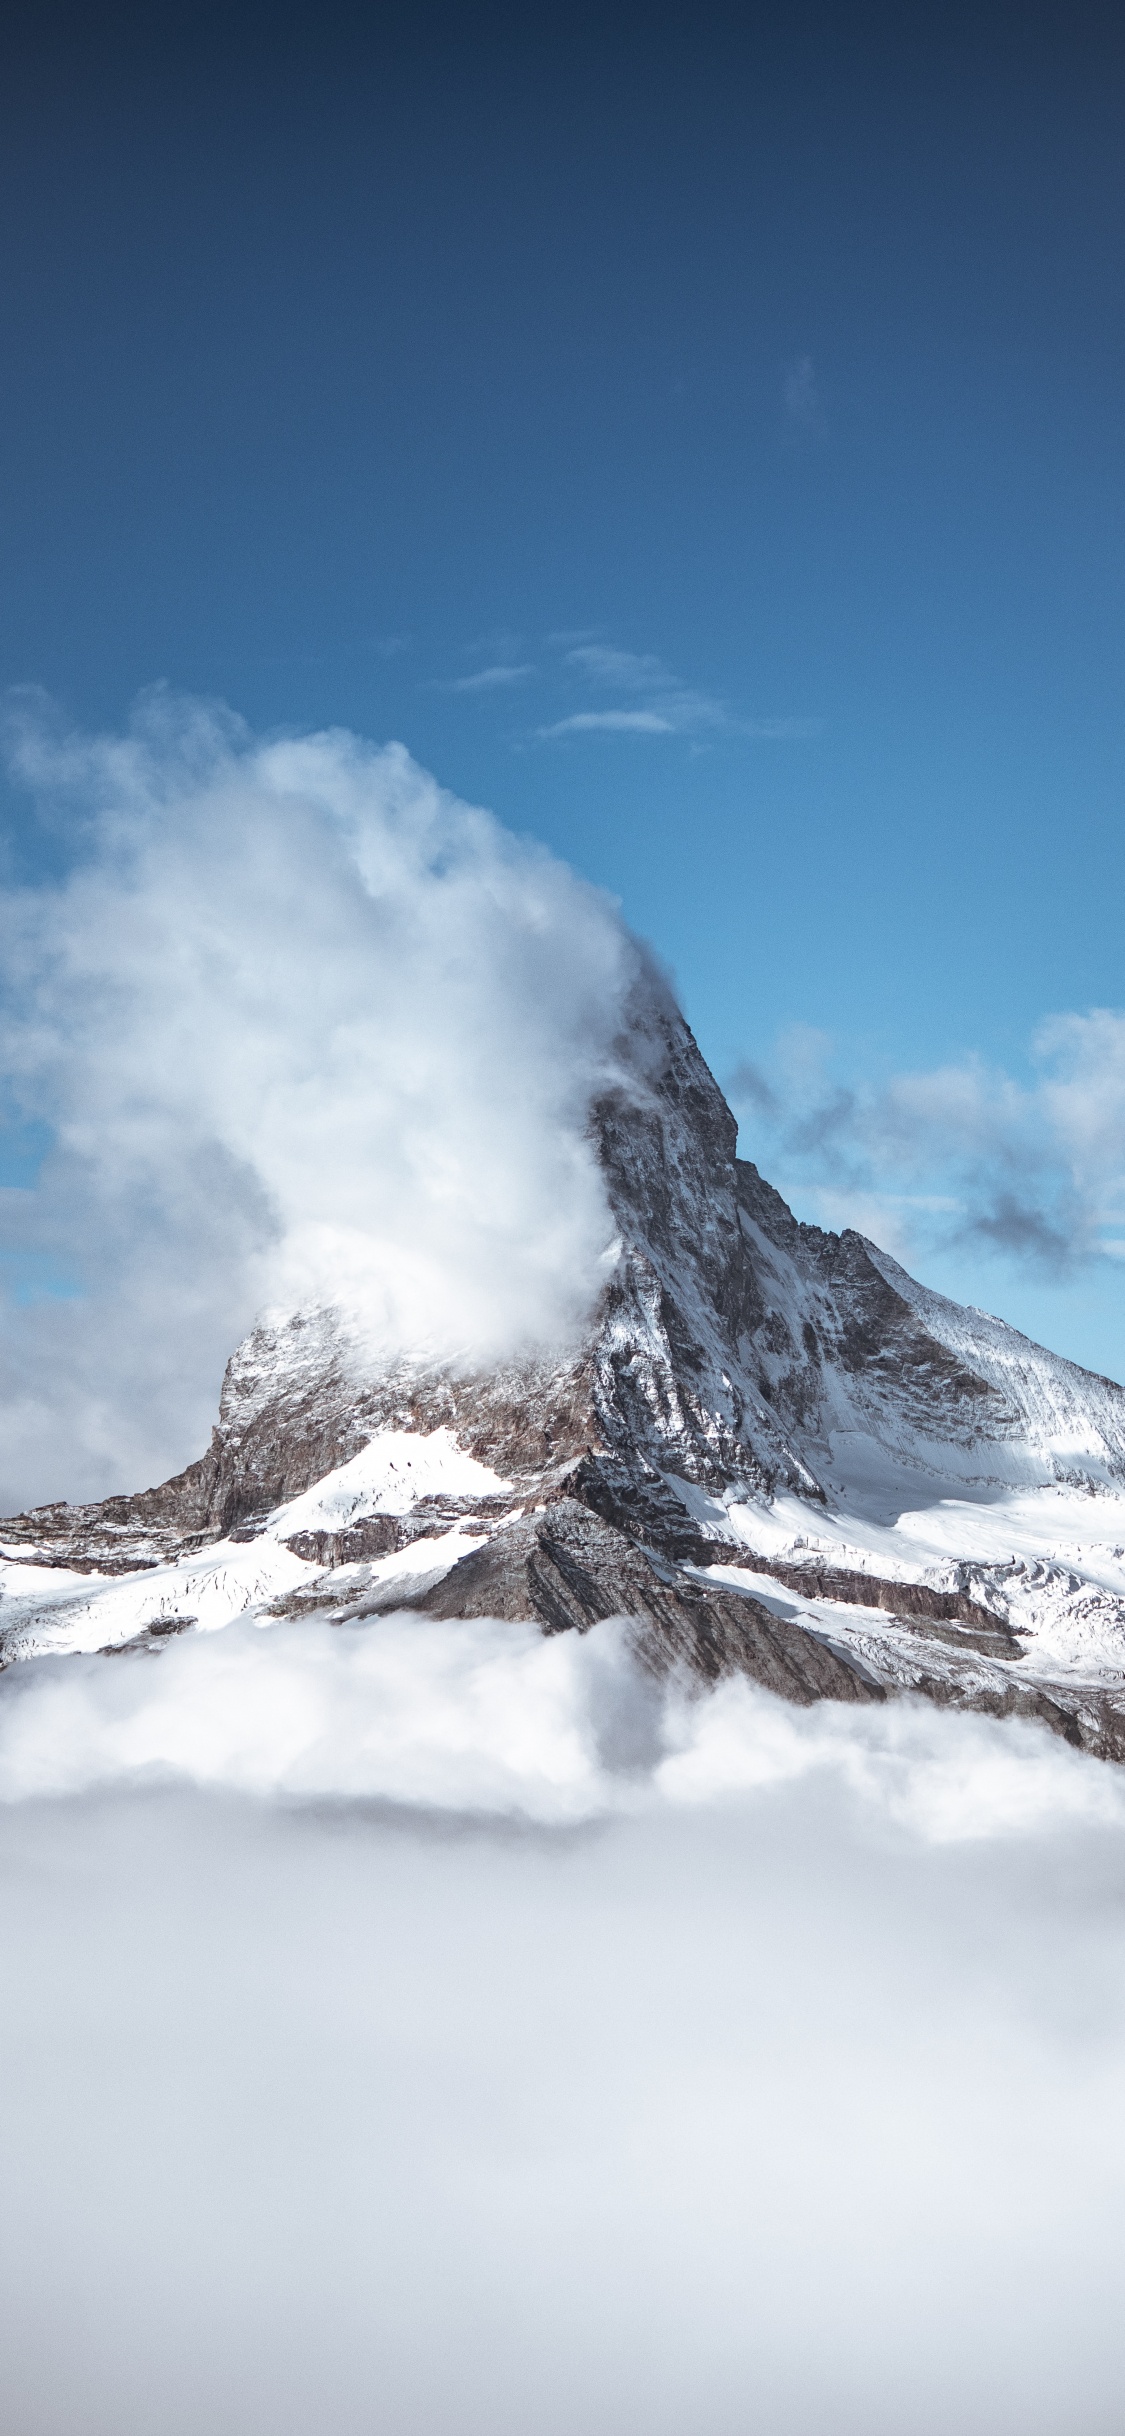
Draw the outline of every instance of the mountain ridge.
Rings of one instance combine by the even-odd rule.
[[[210,1449],[159,1487],[85,1507],[54,1505],[0,1524],[0,1657],[124,1642],[96,1634],[98,1595],[74,1587],[91,1579],[135,1587],[136,1639],[184,1610],[184,1570],[259,1584],[232,1612],[372,1615],[408,1603],[423,1613],[525,1615],[550,1631],[630,1614],[644,1661],[712,1678],[739,1670],[792,1698],[881,1698],[903,1690],[1005,1713],[1038,1715],[1089,1749],[1125,1753],[1125,1390],[922,1286],[864,1237],[806,1226],[737,1148],[737,1124],[671,996],[649,978],[631,1013],[616,1080],[591,1106],[589,1124],[616,1233],[614,1263],[582,1340],[561,1352],[487,1364],[370,1355],[341,1313],[322,1309],[259,1324],[230,1358]],[[490,1486],[431,1486],[391,1513],[364,1488],[344,1525],[298,1526],[295,1512],[328,1483],[374,1477],[391,1441],[475,1464]],[[1079,1571],[1056,1558],[1051,1530],[1068,1498],[1099,1555]],[[999,1517],[1014,1545],[997,1555]],[[1082,1517],[1099,1509],[1101,1538]]]

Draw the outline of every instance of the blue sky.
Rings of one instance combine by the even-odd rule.
[[[340,724],[405,745],[449,787],[546,841],[613,892],[673,969],[703,1049],[737,1097],[744,1143],[809,1216],[867,1224],[933,1283],[997,1310],[1095,1367],[1125,1372],[1125,1258],[1099,1247],[1125,1239],[1125,1029],[1041,1029],[1125,1003],[1122,968],[1123,186],[1121,41],[1110,13],[847,8],[578,14],[341,11],[45,16],[12,40],[0,109],[2,364],[0,682],[44,686],[82,726],[122,726],[137,691],[156,681],[228,700],[259,729]],[[32,879],[74,848],[9,793],[10,871]]]

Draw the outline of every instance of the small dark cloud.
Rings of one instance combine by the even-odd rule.
[[[728,1077],[726,1088],[729,1098],[738,1105],[750,1107],[762,1117],[776,1119],[780,1113],[780,1104],[776,1094],[758,1067],[744,1058]]]
[[[856,1093],[841,1085],[828,1098],[796,1120],[789,1131],[788,1145],[798,1157],[838,1156],[842,1144],[856,1135],[859,1105]]]
[[[958,1239],[981,1241],[1006,1254],[1012,1255],[1056,1275],[1073,1263],[1077,1248],[1074,1233],[1066,1232],[1029,1199],[1012,1192],[998,1192],[985,1210],[970,1216],[958,1231]]]

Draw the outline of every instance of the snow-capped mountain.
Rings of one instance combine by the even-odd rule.
[[[550,1632],[626,1613],[647,1663],[685,1666],[707,1679],[738,1669],[792,1698],[874,1700],[905,1691],[1003,1713],[1035,1714],[1090,1750],[1125,1757],[1125,1391],[1033,1345],[1003,1322],[929,1292],[862,1236],[802,1226],[753,1166],[736,1158],[736,1124],[678,1009],[649,981],[623,1048],[619,1080],[590,1113],[617,1234],[610,1274],[583,1342],[558,1356],[476,1370],[450,1360],[372,1362],[338,1312],[316,1311],[256,1329],[230,1360],[209,1452],[163,1486],[92,1507],[50,1506],[0,1526],[2,1656],[151,1647],[180,1629],[210,1629],[248,1611],[264,1624],[317,1612],[329,1623],[410,1607],[445,1616],[535,1617]]]

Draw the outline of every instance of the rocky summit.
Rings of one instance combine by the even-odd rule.
[[[1125,1758],[1125,1391],[1039,1348],[999,1320],[926,1291],[865,1237],[802,1225],[753,1165],[736,1157],[737,1125],[674,1003],[650,983],[623,1048],[619,1078],[591,1109],[590,1124],[617,1233],[606,1281],[584,1338],[564,1352],[480,1368],[461,1361],[373,1360],[339,1311],[315,1310],[255,1330],[230,1359],[209,1451],[164,1485],[90,1506],[53,1505],[0,1524],[0,1659],[80,1651],[157,1651],[172,1635],[249,1614],[264,1622],[315,1614],[331,1625],[396,1611],[533,1620],[548,1634],[626,1616],[641,1663],[709,1681],[740,1672],[789,1700],[882,1701],[902,1694],[1045,1722],[1076,1745],[1110,1758]]]

